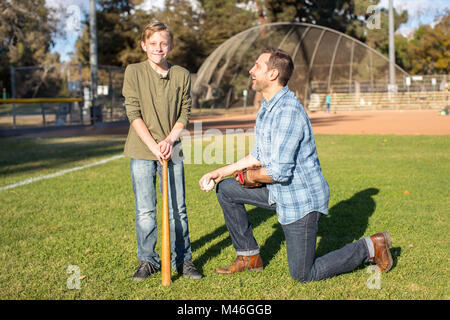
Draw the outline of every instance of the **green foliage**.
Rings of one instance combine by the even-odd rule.
[[[317,1],[299,0],[281,1],[283,0],[264,0],[267,11],[267,17],[269,22],[284,22],[288,21],[295,22],[302,22],[316,24],[323,26],[329,27],[338,31],[345,32],[347,25],[356,19],[354,8],[354,1],[350,0],[321,0]]]
[[[366,26],[371,13],[367,11],[369,6],[379,5],[380,0],[322,0],[318,1],[300,0],[261,0],[257,1],[243,0],[200,0],[195,2],[188,0],[166,0],[163,10],[155,9],[149,12],[138,9],[143,0],[98,0],[97,5],[98,49],[98,62],[103,65],[124,66],[147,59],[139,44],[140,30],[151,20],[166,21],[175,33],[175,47],[169,58],[171,62],[185,67],[195,73],[210,53],[226,40],[242,31],[260,23],[291,21],[311,23],[329,27],[357,38],[383,54],[388,55],[388,11],[384,9],[380,11],[380,29],[371,29]],[[56,17],[56,11],[45,6],[45,0],[0,1],[0,84],[10,92],[10,66],[55,65],[59,66],[59,55],[50,53],[55,36],[61,34]],[[434,27],[422,26],[416,30],[411,40],[399,34],[395,35],[396,53],[396,64],[413,74],[449,74],[449,10],[442,15]],[[55,96],[68,94],[64,91],[65,83],[61,76],[36,71],[28,80],[35,86],[41,82],[38,91],[31,89],[22,96]],[[84,64],[83,78],[89,78],[89,20],[86,16],[82,33],[76,44],[76,51],[71,62]],[[395,29],[408,20],[407,11],[395,12]],[[22,81],[17,87],[25,90],[32,86]]]
[[[118,1],[102,1],[101,10],[97,10],[96,16],[97,20],[98,63],[102,65],[125,66],[130,63],[137,62],[144,60],[145,56],[140,48],[139,44],[140,30],[154,17],[140,10],[136,10],[132,1],[124,0]],[[76,59],[85,66],[89,66],[89,57],[90,53],[89,48],[90,41],[89,28],[89,18],[85,22],[85,27],[81,36],[76,43]]]
[[[380,0],[355,0],[355,14],[358,18],[352,21],[347,27],[346,33],[355,37],[364,42],[370,47],[387,56],[389,55],[389,24],[388,9],[381,8],[378,12],[369,10],[367,9],[371,6],[375,6],[379,4]],[[400,34],[394,36],[396,56],[396,64],[407,71],[410,71],[411,62],[411,58],[408,53],[408,39]],[[408,14],[406,10],[399,12],[394,7],[394,31],[398,29],[402,24],[408,21]],[[380,15],[376,16],[379,23],[379,28],[371,28],[368,26],[368,22],[375,18],[376,13]]]
[[[10,79],[10,65],[18,67],[37,65],[47,65],[57,63],[59,59],[59,54],[50,54],[50,49],[53,44],[53,38],[57,33],[57,21],[54,17],[54,10],[50,9],[45,6],[45,0],[11,0],[11,1],[0,1],[0,81],[3,85],[10,92],[11,88]],[[61,79],[49,79],[47,87],[50,90]]]
[[[413,57],[413,62],[411,68],[412,74],[450,74],[450,10],[448,10],[439,18],[439,22],[434,27],[426,26],[421,26],[414,32],[414,37],[410,42],[409,54]]]
[[[99,64],[122,66],[141,61],[146,58],[139,44],[141,29],[152,20],[159,20],[167,23],[174,33],[174,40],[175,48],[171,53],[169,59],[172,63],[180,65],[195,73],[208,55],[219,45],[233,35],[250,27],[253,22],[253,14],[236,6],[236,0],[229,0],[220,2],[207,0],[199,1],[199,10],[195,11],[191,1],[183,0],[166,0],[164,8],[147,13],[139,9],[134,5],[135,1],[120,0],[122,1],[109,1],[107,7],[102,7],[97,12],[98,46],[98,58]],[[89,24],[86,20],[82,37],[76,43],[78,59],[87,66],[89,62]]]
[[[208,48],[207,55],[213,51],[217,47],[232,36],[251,27],[255,21],[255,15],[251,12],[236,5],[242,1],[231,0],[221,1],[220,2],[212,0],[199,0],[203,10],[201,17],[203,22],[200,31],[203,34],[205,43]]]

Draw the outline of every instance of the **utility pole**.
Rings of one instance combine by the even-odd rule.
[[[395,71],[395,53],[394,30],[394,17],[393,0],[389,0],[389,92],[396,92],[397,90],[396,86]]]
[[[91,80],[91,124],[95,123],[97,112],[95,106],[97,95],[98,69],[98,59],[97,36],[97,32],[96,9],[96,0],[90,0],[90,58]]]

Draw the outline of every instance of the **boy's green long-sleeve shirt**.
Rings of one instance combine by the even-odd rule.
[[[189,71],[179,66],[169,65],[169,70],[166,76],[162,76],[153,69],[148,60],[143,62],[128,65],[125,71],[122,94],[125,98],[125,102],[126,114],[130,123],[139,118],[143,120],[154,140],[158,143],[166,138],[174,126],[176,122],[184,123],[186,129],[190,115],[190,110],[192,102],[190,94],[190,75]],[[148,160],[158,160],[155,156],[141,140],[131,125],[130,127],[124,150],[124,155],[133,158]],[[174,145],[180,143],[179,139]]]

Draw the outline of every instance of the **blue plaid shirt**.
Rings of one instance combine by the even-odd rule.
[[[287,224],[297,221],[314,210],[328,215],[329,189],[328,184],[322,173],[310,121],[302,105],[293,92],[286,86],[269,101],[263,100],[257,115],[255,129],[255,146],[251,153],[266,168],[269,175],[276,183],[266,184],[269,191],[269,204],[276,203],[276,209],[280,224]]]

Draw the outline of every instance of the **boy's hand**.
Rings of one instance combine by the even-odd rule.
[[[166,139],[158,143],[159,149],[162,155],[162,159],[167,160],[169,160],[171,157],[173,149],[173,141],[170,140],[170,139]]]
[[[158,161],[162,164],[162,160],[165,159],[163,154],[161,152],[159,147],[156,143],[150,147],[149,148],[152,153],[156,156]]]

